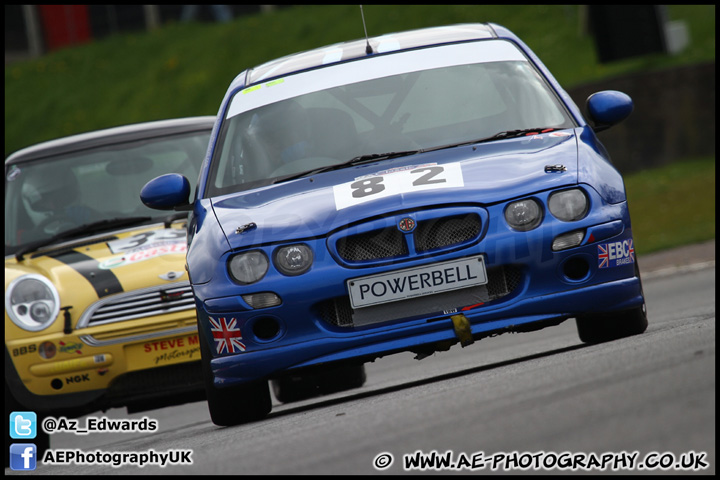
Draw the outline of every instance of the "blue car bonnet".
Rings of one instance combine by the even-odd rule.
[[[400,210],[421,208],[429,204],[433,205],[459,203],[489,204],[527,195],[532,192],[577,184],[577,145],[575,135],[568,130],[442,150],[338,170],[236,194],[227,195],[213,199],[213,208],[219,222],[233,249],[255,245],[323,236],[335,229],[369,216],[368,211],[379,216]],[[449,187],[433,189],[431,196],[425,191],[416,193],[409,191],[350,206],[340,205],[334,193],[334,187],[364,178],[383,175],[387,176],[429,165],[452,167],[461,172],[461,187],[451,183]],[[252,223],[258,227],[236,234],[238,228]],[[561,164],[565,170],[546,169]]]

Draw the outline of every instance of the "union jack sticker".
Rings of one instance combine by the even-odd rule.
[[[607,245],[598,245],[598,259],[599,263],[598,268],[607,268],[609,265],[609,261],[608,250]]]
[[[218,354],[225,353],[238,353],[246,351],[246,347],[242,342],[242,336],[240,330],[237,326],[237,321],[234,317],[228,321],[225,317],[219,317],[217,320],[209,316],[212,334],[216,345],[216,350]]]

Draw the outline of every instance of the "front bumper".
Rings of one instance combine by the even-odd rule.
[[[595,207],[584,220],[576,222],[560,222],[547,215],[542,226],[529,232],[517,232],[493,219],[502,218],[502,205],[490,206],[479,213],[483,226],[477,241],[431,255],[411,256],[397,263],[347,265],[337,259],[332,237],[304,240],[316,254],[315,263],[308,273],[295,277],[286,277],[271,271],[256,285],[239,287],[229,279],[222,258],[211,282],[193,285],[199,320],[214,356],[210,363],[218,387],[281,376],[288,371],[332,362],[365,361],[403,351],[425,352],[443,344],[459,342],[452,316],[462,312],[469,324],[469,334],[476,338],[509,331],[530,331],[587,313],[621,311],[641,306],[644,300],[632,244],[632,233],[626,204],[605,204],[593,195]],[[432,264],[483,255],[489,276],[491,271],[516,272],[517,277],[505,291],[494,296],[458,298],[464,291],[437,294],[437,309],[419,314],[396,314],[403,306],[386,318],[387,310],[381,310],[377,320],[367,318],[357,323],[347,321],[347,280],[409,267]],[[239,330],[241,350],[216,348],[208,319],[224,318]],[[254,309],[244,302],[242,294],[274,291],[283,301],[276,307]],[[552,243],[557,237],[578,230],[584,233],[579,246],[553,252]],[[269,245],[266,252],[271,259],[274,246]]]
[[[349,334],[328,334],[278,348],[244,352],[236,355],[215,358],[211,362],[217,388],[275,376],[288,370],[314,366],[326,363],[351,360],[370,361],[376,358],[405,351],[421,352],[435,344],[444,342],[457,343],[458,339],[449,314],[444,316],[415,321],[407,324],[398,324],[392,329],[360,331]],[[636,277],[630,278],[539,297],[520,299],[510,305],[476,312],[468,311],[462,312],[470,322],[472,335],[476,339],[495,334],[526,331],[557,324],[588,309],[588,305],[597,304],[597,298],[612,298],[612,303],[604,306],[612,310],[624,310],[640,306],[643,302],[640,280]]]
[[[51,333],[30,338],[7,341],[5,349],[5,379],[14,398],[26,408],[41,412],[77,414],[145,402],[154,402],[160,399],[203,390],[199,342],[195,326],[176,329],[176,333],[155,334],[143,340],[109,342],[92,345],[87,340],[97,338],[100,331],[107,331],[109,326],[75,331],[71,334]],[[40,352],[44,345],[52,345],[55,353],[51,356]],[[148,323],[143,319],[133,322],[139,324]],[[175,314],[183,317],[187,314]]]

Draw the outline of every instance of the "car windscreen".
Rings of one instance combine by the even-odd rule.
[[[276,179],[341,163],[358,156],[425,149],[489,137],[503,131],[533,128],[572,128],[574,123],[552,89],[533,66],[516,47],[508,42],[495,40],[431,48],[385,56],[379,63],[362,60],[306,72],[241,91],[232,100],[214,152],[206,196],[220,195],[270,184]]]
[[[181,173],[193,182],[197,179],[200,166],[205,155],[210,135],[209,130],[108,145],[16,164],[6,167],[5,200],[5,254],[9,255],[29,244],[42,241],[84,225],[110,220],[133,218],[149,218],[159,221],[168,215],[142,205],[139,194],[146,182],[165,173]]]

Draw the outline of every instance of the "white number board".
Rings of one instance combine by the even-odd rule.
[[[359,178],[353,181],[333,187],[336,209],[339,210],[374,200],[400,194],[429,190],[449,188],[459,188],[464,186],[462,171],[460,163],[443,165],[432,164],[417,166],[413,168],[387,172]]]

